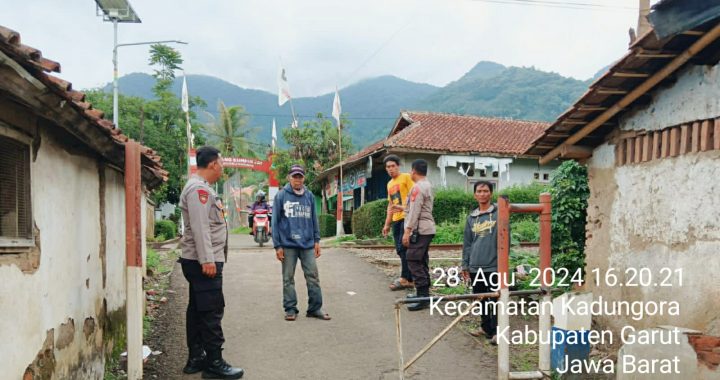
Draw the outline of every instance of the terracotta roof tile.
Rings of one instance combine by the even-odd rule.
[[[522,155],[531,145],[533,141],[541,136],[550,123],[453,114],[411,111],[402,112],[393,128],[390,136],[375,142],[342,161],[343,166],[355,163],[382,150],[394,148],[401,148],[413,150],[458,153],[482,153],[498,155]],[[316,180],[322,179],[339,168],[339,163],[321,173]]]
[[[104,112],[93,108],[92,104],[85,102],[85,94],[81,92],[72,90],[72,83],[46,73],[51,72],[60,72],[60,63],[43,57],[41,51],[32,47],[21,44],[21,37],[18,32],[0,25],[0,50],[23,67],[34,77],[59,96],[67,100],[77,112],[100,130],[107,134],[108,138],[117,143],[119,149],[124,151],[124,144],[130,139],[116,128],[112,122],[104,119]],[[141,146],[141,153],[143,157],[143,169],[151,173],[158,180],[152,185],[156,185],[167,180],[168,172],[162,169],[162,163],[160,157],[150,148]]]
[[[386,140],[385,146],[390,147],[445,152],[468,153],[486,153],[502,155],[519,155],[524,153],[538,137],[542,136],[545,130],[551,124],[543,122],[440,113],[407,111],[403,113],[394,130],[400,130]],[[398,124],[403,119],[411,123],[406,127],[402,127]]]

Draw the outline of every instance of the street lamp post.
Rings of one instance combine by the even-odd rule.
[[[171,43],[182,44],[188,44],[187,42],[176,40],[150,41],[144,42],[127,43],[117,44],[117,32],[115,34],[113,53],[113,63],[114,67],[113,72],[113,122],[116,128],[119,128],[118,119],[119,114],[118,105],[118,53],[117,51],[119,47],[129,46],[163,44]],[[115,28],[117,28],[117,23],[114,21]]]
[[[139,17],[127,0],[95,0],[96,4],[96,11],[98,16],[102,16],[104,21],[108,21],[113,23],[114,36],[113,51],[113,121],[115,128],[119,127],[118,83],[118,47],[137,45],[142,45],[162,43],[171,43],[188,44],[185,42],[174,40],[132,43],[118,44],[118,23],[142,23]]]

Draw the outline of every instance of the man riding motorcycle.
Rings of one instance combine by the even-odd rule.
[[[253,235],[253,221],[256,210],[265,210],[269,213],[271,209],[270,205],[266,201],[265,197],[265,193],[261,190],[256,193],[256,201],[252,205],[248,206],[250,208],[250,212],[248,216],[248,220],[250,229],[250,234]],[[270,235],[272,231],[268,230],[268,235]],[[268,215],[269,220],[272,218]]]

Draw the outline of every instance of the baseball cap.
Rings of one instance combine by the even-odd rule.
[[[290,168],[289,176],[290,175],[291,176],[298,174],[302,175],[303,177],[305,176],[305,172],[303,167],[300,165],[296,165],[298,164],[294,165]]]

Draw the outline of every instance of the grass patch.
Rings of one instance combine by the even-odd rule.
[[[433,287],[432,289],[434,294],[441,295],[459,295],[468,293],[468,288],[464,284],[460,284],[457,286]]]
[[[241,227],[243,226],[232,229],[230,232],[232,234],[249,234],[251,231],[250,227]]]
[[[336,238],[336,241],[339,242],[356,241],[357,239],[354,234],[350,234],[348,235],[344,235]]]
[[[119,359],[113,357],[106,360],[105,370],[103,380],[126,380],[127,376],[125,373],[120,371],[119,366]]]
[[[164,254],[167,258],[163,260],[160,253],[149,247],[147,249],[146,267],[150,271],[155,275],[160,274],[164,274],[170,272],[172,268],[169,263],[173,263],[177,259],[178,255],[178,251],[173,250],[168,252]]]
[[[155,319],[151,316],[146,314],[143,318],[143,336],[144,340],[148,338],[149,335],[152,330],[152,324],[154,320]]]
[[[538,362],[538,350],[536,346],[532,345],[514,345],[511,349],[510,362],[512,369],[516,371],[521,371],[521,372],[537,370]]]
[[[147,249],[147,259],[146,257],[147,262],[146,264],[147,268],[151,270],[153,273],[157,273],[161,265],[161,261],[160,256],[155,250],[149,247]]]

